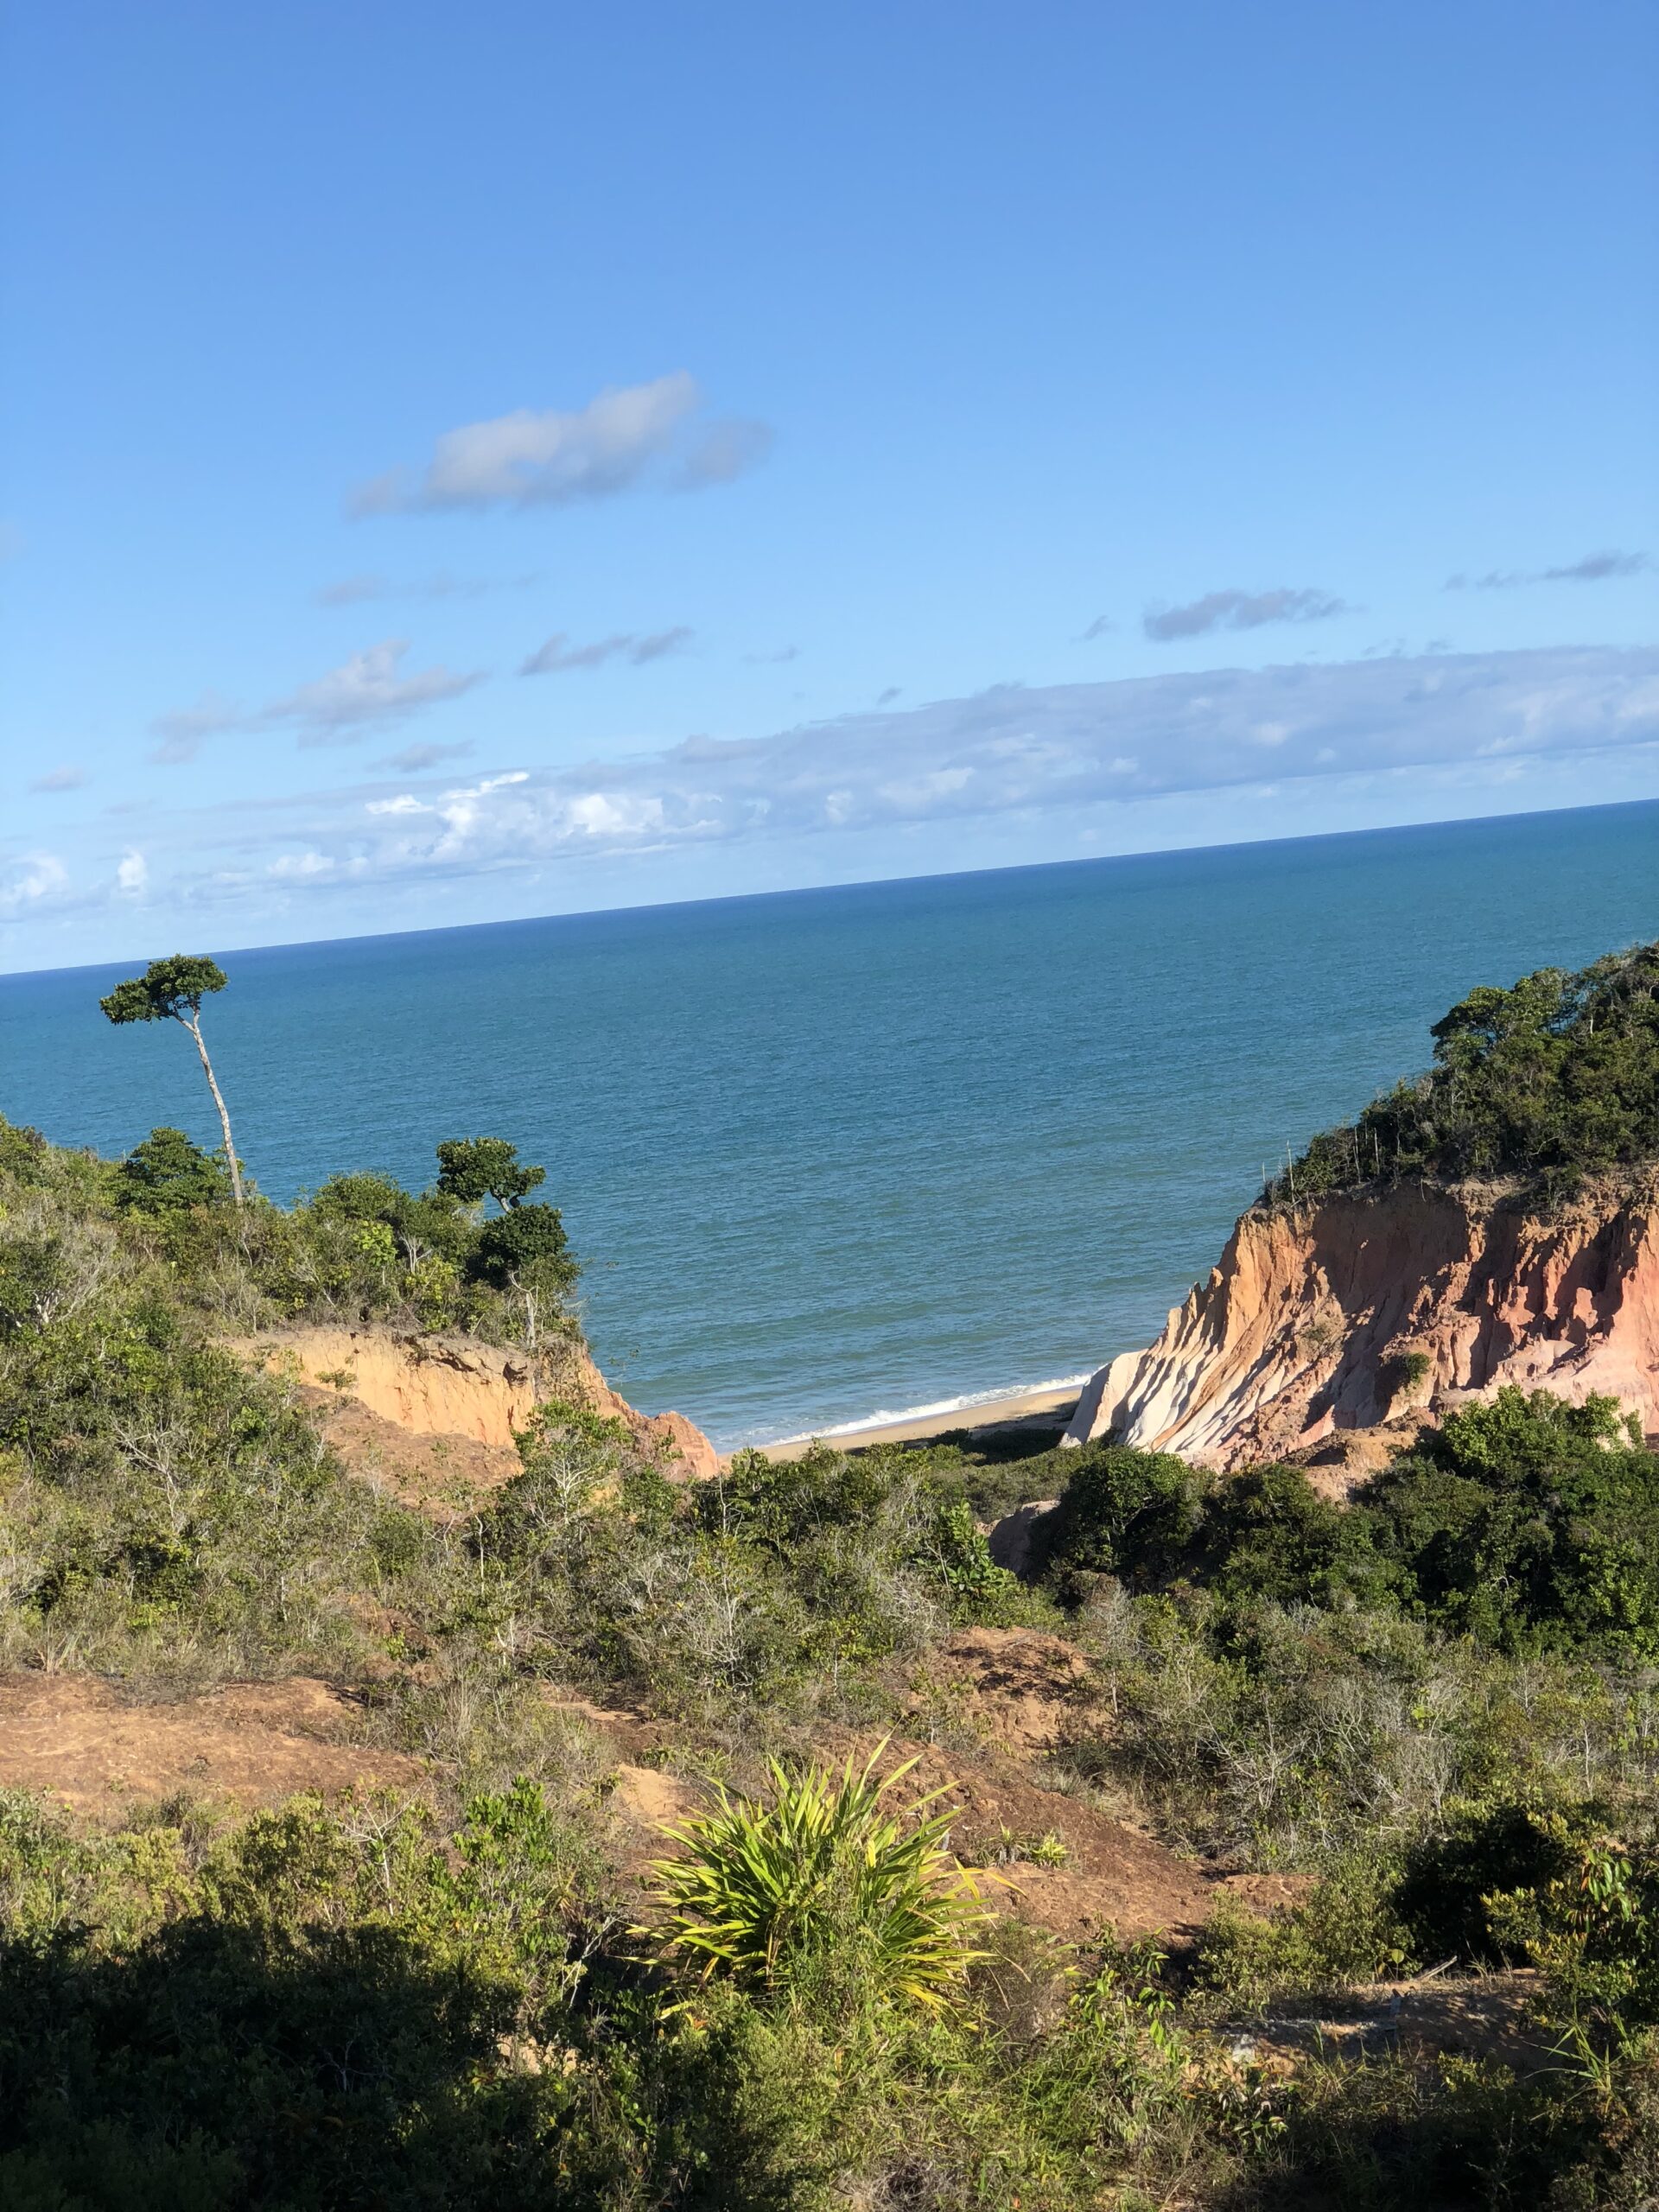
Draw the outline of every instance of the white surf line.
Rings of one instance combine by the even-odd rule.
[[[970,1394],[899,1410],[880,1410],[855,1421],[769,1439],[757,1447],[764,1451],[768,1446],[851,1437],[870,1431],[939,1417],[978,1408],[1080,1388],[1091,1378],[1092,1370],[1081,1374]]]

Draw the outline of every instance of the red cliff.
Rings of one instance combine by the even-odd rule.
[[[1592,1391],[1612,1395],[1650,1431],[1659,1430],[1659,1183],[1651,1179],[1541,1211],[1491,1189],[1418,1187],[1337,1196],[1294,1210],[1255,1210],[1240,1217],[1217,1268],[1189,1296],[1151,1347],[1117,1357],[1087,1386],[1065,1441],[1076,1445],[1109,1433],[1138,1449],[1163,1449],[1223,1470],[1275,1458],[1338,1430],[1369,1427],[1410,1409],[1441,1410],[1461,1393],[1488,1393],[1507,1383],[1546,1388],[1576,1402]]]

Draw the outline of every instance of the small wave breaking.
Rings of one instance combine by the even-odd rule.
[[[1024,1400],[1067,1389],[1080,1389],[1090,1378],[1092,1370],[1081,1373],[963,1395],[901,1408],[880,1408],[852,1421],[818,1427],[771,1438],[758,1447],[765,1451],[768,1445],[797,1444],[817,1439],[830,1440],[848,1438],[893,1427],[940,1418],[1001,1404],[1014,1405]]]

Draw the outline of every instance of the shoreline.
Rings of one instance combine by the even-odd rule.
[[[856,1450],[880,1444],[929,1442],[948,1434],[1027,1427],[1062,1430],[1081,1396],[1082,1382],[1070,1382],[1006,1395],[906,1417],[842,1427],[812,1436],[799,1436],[756,1446],[774,1461],[788,1462],[803,1457],[816,1443],[827,1443],[846,1450]],[[721,1454],[722,1464],[729,1464],[731,1454]]]

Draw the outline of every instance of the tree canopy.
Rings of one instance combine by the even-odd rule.
[[[1604,957],[1579,971],[1541,969],[1506,988],[1478,986],[1433,1025],[1434,1061],[1430,1071],[1398,1083],[1351,1123],[1316,1135],[1291,1170],[1268,1185],[1267,1199],[1306,1198],[1404,1174],[1452,1181],[1478,1178],[1513,1179],[1551,1192],[1568,1189],[1586,1176],[1632,1167],[1659,1158],[1659,942]]]
[[[224,989],[228,980],[216,963],[206,956],[175,955],[152,962],[141,977],[124,980],[99,1002],[107,1019],[118,1025],[167,1019],[187,1020],[187,1013],[199,1015],[203,997]]]
[[[141,977],[126,979],[99,1001],[101,1009],[110,1021],[118,1026],[162,1020],[175,1020],[188,1031],[194,1043],[221,1126],[224,1155],[232,1197],[238,1208],[244,1202],[244,1189],[228,1112],[200,1027],[201,998],[226,988],[227,977],[210,957],[180,954],[152,962]]]
[[[544,1168],[518,1162],[515,1144],[495,1136],[445,1141],[435,1147],[441,1168],[437,1189],[462,1204],[477,1204],[490,1197],[505,1210],[518,1206],[530,1192],[545,1182]]]

